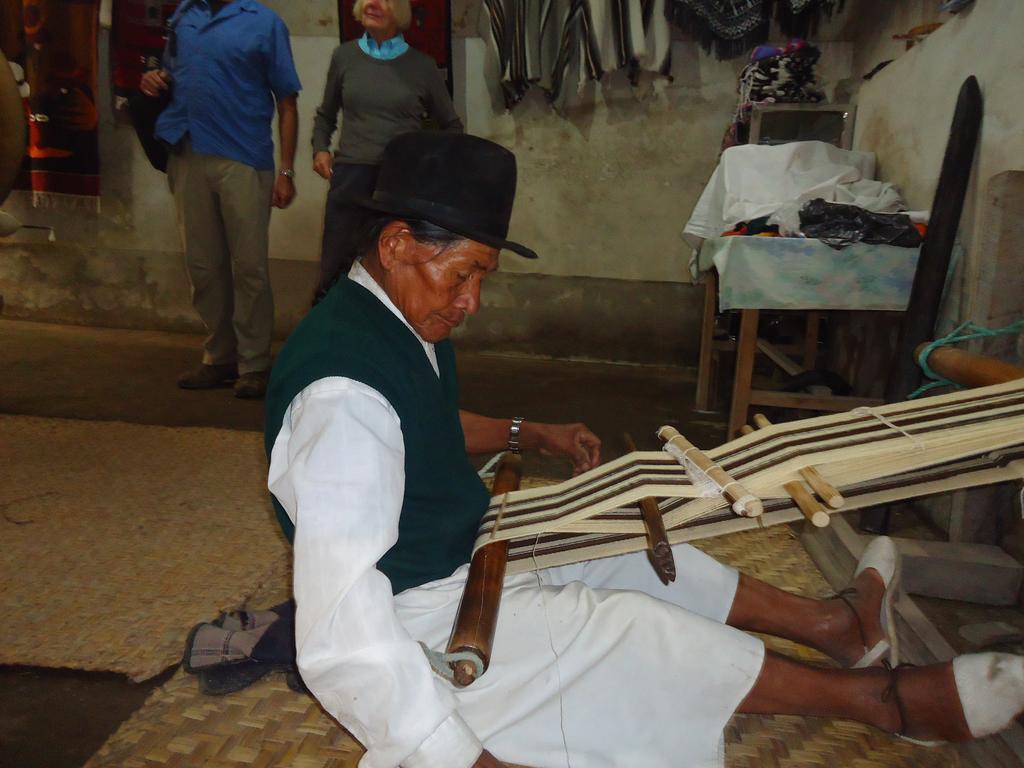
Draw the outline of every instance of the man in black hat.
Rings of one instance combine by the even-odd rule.
[[[893,621],[886,614],[898,584],[895,547],[883,536],[868,547],[845,599],[818,601],[788,594],[740,575],[686,544],[673,547],[678,579],[663,586],[642,552],[506,577],[489,672],[463,690],[434,674],[425,651],[444,650],[460,602],[475,534],[490,497],[466,457],[467,451],[534,448],[569,457],[579,472],[599,462],[600,442],[583,424],[555,425],[479,416],[460,411],[450,332],[480,307],[480,284],[496,267],[500,247],[532,258],[534,252],[506,239],[515,188],[515,160],[507,150],[474,136],[422,132],[400,136],[387,146],[373,199],[361,203],[380,214],[364,239],[359,260],[291,335],[274,367],[267,398],[268,483],[281,525],[294,544],[295,640],[302,679],[323,706],[367,748],[360,768],[496,768],[500,759],[541,768],[563,765],[617,767],[721,766],[722,728],[735,711],[847,717],[918,738],[965,739],[1005,727],[1024,706],[1024,658],[983,653],[923,668],[835,670],[808,666],[765,651],[762,642],[739,629],[779,635],[818,648],[848,667],[894,661]]]

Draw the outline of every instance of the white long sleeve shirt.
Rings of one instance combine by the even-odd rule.
[[[404,491],[404,443],[398,414],[379,392],[349,378],[318,379],[291,402],[272,450],[269,486],[295,524],[294,577],[298,662],[303,679],[327,711],[368,748],[360,768],[470,768],[485,744],[501,760],[544,768],[623,768],[723,768],[721,730],[757,678],[763,662],[763,643],[722,624],[730,609],[739,576],[686,544],[674,548],[679,577],[672,585],[661,585],[642,552],[507,577],[490,668],[474,685],[457,691],[432,673],[417,640],[434,649],[444,649],[465,583],[466,566],[447,577],[393,596],[388,579],[374,566],[396,541]],[[348,276],[368,289],[398,317],[400,313],[358,263]],[[424,352],[437,368],[432,346],[423,341]]]
[[[399,415],[379,392],[359,382],[339,376],[317,380],[296,396],[287,411],[272,450],[268,486],[295,523],[294,578],[298,664],[304,681],[327,711],[367,747],[361,768],[465,768],[472,765],[482,750],[481,743],[458,713],[451,689],[433,674],[416,639],[411,637],[398,619],[389,580],[375,564],[396,542],[404,492],[404,447]],[[403,316],[358,262],[349,277],[368,289],[399,318]],[[433,345],[419,339],[433,367],[438,371]]]

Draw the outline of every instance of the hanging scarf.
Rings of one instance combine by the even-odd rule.
[[[767,40],[773,16],[785,37],[807,37],[821,20],[842,9],[844,0],[669,0],[665,10],[671,21],[685,31],[692,33],[709,53],[713,49],[719,59],[735,58]]]
[[[29,141],[22,170],[14,186],[32,192],[33,206],[47,206],[62,202],[99,209],[98,115],[95,100],[96,88],[99,0],[0,0],[0,43],[16,74],[22,77],[21,87],[29,122]]]

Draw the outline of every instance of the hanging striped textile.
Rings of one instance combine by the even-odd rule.
[[[643,550],[647,547],[646,531],[637,504],[644,497],[656,497],[671,544],[769,524],[795,521],[803,516],[782,485],[800,478],[799,469],[814,467],[847,499],[843,511],[929,494],[1011,480],[1024,480],[1024,379],[1008,383],[931,398],[768,426],[707,452],[707,456],[764,502],[765,511],[760,520],[735,516],[720,495],[708,496],[691,482],[682,466],[665,452],[634,452],[558,485],[518,491],[494,501],[482,521],[476,547],[498,540],[510,541],[508,573],[512,573]]]
[[[575,80],[578,89],[588,81],[600,80],[606,71],[626,69],[634,83],[643,69],[667,74],[670,61],[670,33],[664,9],[664,0],[484,0],[483,35],[498,66],[500,82],[506,106],[510,108],[522,98],[533,84],[538,84],[552,101],[560,100],[566,83]]]

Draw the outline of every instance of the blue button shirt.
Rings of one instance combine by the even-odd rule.
[[[177,41],[176,56],[164,55],[164,68],[173,76],[172,101],[159,117],[155,136],[174,145],[188,133],[193,152],[224,157],[263,170],[274,169],[274,151],[271,124],[275,110],[275,100],[296,94],[301,88],[292,57],[287,26],[274,12],[252,0],[232,0],[214,16],[206,0],[197,0],[186,8],[175,26]]]

